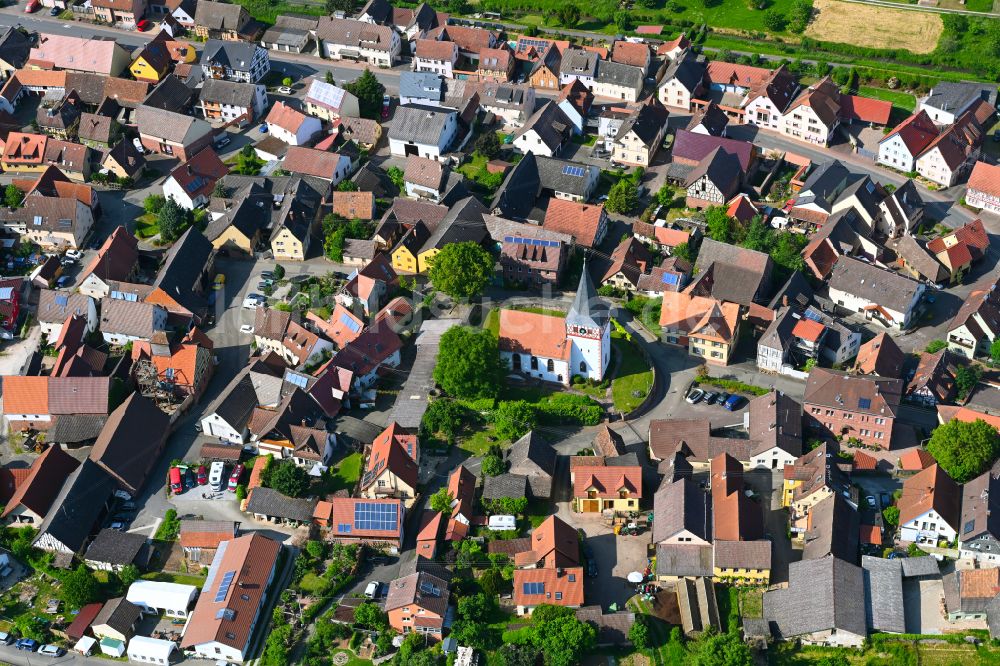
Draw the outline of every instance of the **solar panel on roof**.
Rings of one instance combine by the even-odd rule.
[[[562,170],[562,174],[580,177],[584,175],[585,171],[583,167],[572,165],[565,165]]]
[[[398,506],[394,503],[368,503],[360,502],[355,505],[354,527],[359,530],[368,531],[376,530],[381,531],[393,531],[397,529],[398,521]]]
[[[867,398],[859,398],[858,403],[858,409],[871,409],[871,400]]]
[[[68,296],[64,294],[59,294],[55,296],[55,301],[57,305],[64,307],[68,306]]]
[[[346,312],[342,312],[340,318],[341,323],[348,328],[351,332],[357,334],[360,330],[360,324],[355,320],[349,316]]]
[[[662,276],[662,281],[664,284],[673,285],[677,284],[678,276],[674,274],[670,273],[664,273]]]
[[[236,573],[236,571],[227,571],[224,575],[214,600],[217,602],[221,602],[225,600]]]
[[[286,372],[285,381],[289,382],[298,387],[304,389],[307,387],[308,382],[308,378],[300,374],[289,371],[290,372]]]
[[[816,322],[822,322],[822,316],[818,313],[810,309],[808,309],[803,313],[806,318]]]
[[[523,593],[527,595],[535,595],[544,593],[544,582],[527,582],[523,584]]]

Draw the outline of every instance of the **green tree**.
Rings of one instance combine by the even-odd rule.
[[[683,242],[674,247],[672,255],[693,264],[695,259],[696,255],[692,250],[690,243],[686,242]]]
[[[809,240],[807,235],[784,231],[777,234],[770,254],[773,262],[778,266],[788,272],[801,271],[805,270],[805,263],[802,255],[802,251]]]
[[[490,454],[483,457],[481,469],[484,476],[498,476],[504,473],[506,470],[504,462],[501,457],[497,455]]]
[[[487,622],[496,609],[496,604],[494,600],[490,599],[482,592],[469,596],[463,597],[458,600],[457,611],[458,615],[463,619],[478,622]]]
[[[276,263],[272,271],[275,280],[279,281],[283,279],[286,273],[284,267],[280,264]]]
[[[492,256],[477,243],[469,241],[448,244],[431,259],[429,277],[435,288],[453,298],[462,299],[471,298],[481,294],[493,276],[494,270],[494,261]]]
[[[158,213],[158,225],[161,238],[165,241],[170,242],[177,239],[183,232],[190,223],[190,212],[182,207],[171,197],[168,197]]]
[[[140,570],[133,564],[129,564],[124,566],[118,574],[119,579],[124,587],[127,588],[140,578]]]
[[[963,400],[968,396],[978,383],[982,372],[978,365],[961,365],[955,372],[955,385],[959,399]]]
[[[623,214],[627,214],[633,211],[638,205],[638,192],[636,184],[629,179],[622,178],[611,187],[608,193],[608,198],[605,203],[605,207],[609,212]]]
[[[475,152],[489,159],[495,159],[499,154],[501,149],[501,145],[499,137],[497,133],[491,129],[484,129],[477,138],[474,147]]]
[[[527,498],[523,497],[505,497],[489,500],[485,500],[484,503],[488,504],[488,509],[492,514],[509,515],[522,515],[527,509],[528,503]]]
[[[932,354],[936,353],[942,349],[946,348],[948,345],[946,341],[940,339],[936,339],[931,341],[927,344],[925,348],[925,352]]]
[[[513,441],[518,439],[535,427],[537,423],[537,411],[531,404],[523,400],[505,401],[498,404],[493,415],[495,430],[498,437]]]
[[[506,642],[497,653],[497,658],[501,666],[537,666],[541,656],[540,650],[533,645],[527,644],[517,644]]]
[[[662,206],[670,206],[673,202],[675,194],[675,190],[670,184],[665,182],[657,192],[656,196],[658,204]]]
[[[482,547],[478,542],[470,540],[464,540],[459,543],[459,551],[456,563],[459,568],[469,568],[482,562],[485,556]]]
[[[12,209],[20,207],[24,199],[24,193],[13,184],[8,184],[4,191],[4,200],[5,206]]]
[[[990,350],[990,355],[991,359],[994,364],[1000,364],[1000,337],[991,343]]]
[[[885,508],[882,513],[884,519],[887,525],[893,528],[897,527],[899,523],[899,516],[900,512],[897,506],[893,505]]]
[[[995,427],[980,419],[970,423],[954,419],[935,428],[927,445],[927,449],[944,470],[958,483],[963,484],[989,469],[1000,453],[1000,437]]]
[[[442,433],[450,439],[454,438],[460,431],[465,422],[470,418],[469,410],[459,402],[442,398],[432,401],[425,412],[421,422],[421,429],[427,434]]]
[[[569,666],[579,663],[582,657],[594,648],[596,641],[596,629],[588,623],[578,620],[570,608],[543,605],[537,607],[532,614],[532,623],[527,627],[511,632],[506,632],[503,637],[505,643],[514,643],[529,644],[545,655],[546,666]]]
[[[812,17],[813,9],[813,4],[812,0],[793,0],[789,12],[789,26],[792,31],[800,33],[804,31]]]
[[[769,254],[773,245],[772,231],[771,227],[763,220],[762,216],[756,215],[751,221],[745,231],[741,245],[745,248],[758,251]]]
[[[344,89],[356,96],[359,103],[359,110],[362,117],[377,120],[380,116],[385,88],[368,68],[354,81],[343,85]]]
[[[78,609],[97,600],[99,593],[99,583],[88,568],[81,563],[77,568],[66,574],[63,578],[60,593],[63,600],[71,609]]]
[[[374,630],[378,630],[388,626],[388,619],[384,611],[375,603],[366,601],[358,605],[355,609],[354,618],[356,623],[361,626]]]
[[[622,11],[614,13],[614,22],[617,29],[623,33],[633,30],[635,26],[635,22],[633,16],[628,12]]]
[[[788,22],[784,14],[776,9],[770,9],[764,12],[762,19],[764,27],[771,32],[783,32],[787,26]]]
[[[283,495],[295,498],[304,496],[309,488],[309,478],[307,472],[289,461],[274,465],[269,477],[269,486]]]
[[[222,179],[218,179],[213,188],[212,195],[213,197],[222,198],[229,198],[229,188],[227,187]]]
[[[837,654],[833,655],[828,655],[821,658],[815,662],[816,666],[851,666],[850,660],[842,654]]]
[[[325,547],[322,541],[315,540],[307,541],[305,550],[311,558],[316,559],[322,558],[325,552]]]
[[[748,645],[743,642],[737,631],[731,631],[727,633],[712,633],[702,636],[699,640],[694,652],[692,662],[694,666],[753,666],[753,657]]]
[[[442,335],[439,346],[439,355],[433,374],[434,380],[448,395],[462,399],[492,398],[496,396],[500,372],[499,355],[497,338],[488,330],[457,326],[449,329]]]
[[[705,209],[706,235],[716,241],[726,243],[732,243],[735,239],[735,231],[733,221],[726,213],[726,209],[720,206],[713,206]]]
[[[359,186],[352,180],[346,179],[337,184],[337,191],[342,192],[352,192],[359,191]]]
[[[650,644],[650,635],[648,626],[643,615],[636,615],[635,621],[630,628],[628,632],[627,637],[632,643],[635,648],[639,650],[644,650],[648,648]]]
[[[397,188],[398,190],[403,191],[405,188],[405,174],[399,167],[393,166],[388,169],[386,173],[389,178]]]
[[[454,500],[454,496],[449,492],[447,487],[443,486],[440,489],[430,496],[430,506],[432,510],[443,514],[448,517],[452,511],[452,504]]]
[[[332,14],[339,11],[349,14],[353,13],[355,8],[355,4],[353,0],[326,0],[325,5],[326,14]]]
[[[579,8],[576,4],[571,3],[567,3],[557,8],[556,15],[560,24],[566,27],[575,27],[579,22],[581,15]]]
[[[146,214],[155,215],[159,213],[161,208],[165,205],[166,199],[164,195],[160,194],[151,194],[146,197],[143,202],[143,207]]]

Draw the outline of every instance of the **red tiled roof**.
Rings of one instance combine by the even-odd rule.
[[[333,497],[329,501],[332,506],[331,523],[332,528],[331,537],[335,537],[337,533],[336,526],[350,524],[352,528],[350,536],[356,538],[388,538],[398,540],[401,535],[404,512],[401,501],[397,499],[372,499],[348,497]],[[390,530],[380,530],[374,529],[362,530],[355,524],[355,507],[357,503],[396,505],[398,525]]]
[[[211,147],[206,147],[188,160],[173,169],[170,175],[181,187],[188,196],[193,200],[199,197],[209,197],[217,181],[228,173],[228,168],[221,160]]]
[[[3,377],[3,414],[33,414],[44,415],[49,413],[49,378],[44,376],[25,376],[12,375]]]
[[[742,194],[733,198],[730,202],[726,212],[727,216],[735,219],[746,224],[750,222],[759,212],[747,196]],[[685,236],[689,233],[684,231]]]
[[[514,605],[530,607],[546,604],[573,607],[582,606],[584,595],[583,572],[582,566],[563,569],[548,568],[534,569],[519,569],[514,571]],[[526,589],[535,589],[539,591],[534,594],[528,594]],[[537,585],[526,588],[529,583]]]
[[[841,95],[840,100],[842,117],[883,126],[888,124],[890,117],[892,106],[890,102],[852,95]]]
[[[706,77],[711,83],[722,85],[734,85],[746,88],[751,88],[770,77],[771,71],[765,68],[726,62],[719,60],[713,60],[708,63]]]
[[[79,466],[78,462],[56,444],[50,446],[43,454],[33,461],[28,475],[16,489],[0,518],[6,518],[13,510],[22,505],[36,514],[44,516],[48,511],[68,476]]]
[[[642,498],[642,468],[638,466],[578,466],[574,471],[574,497],[588,497],[588,492],[592,489],[596,491],[596,496],[600,498],[618,498],[619,490],[627,490],[630,497],[637,499]]]
[[[938,136],[938,130],[925,111],[921,110],[906,119],[890,132],[884,136],[880,143],[890,140],[894,136],[898,135],[912,155],[918,155]]]
[[[439,41],[432,39],[419,39],[416,41],[415,54],[416,58],[440,61],[450,61],[457,56],[457,46],[454,42],[448,41]]]
[[[982,162],[977,162],[974,166],[969,178],[968,185],[968,190],[976,190],[992,196],[1000,196],[1000,166],[992,165]]]
[[[900,457],[900,466],[903,471],[918,471],[926,469],[936,463],[935,459],[929,452],[924,449],[916,448],[908,451]]]
[[[853,460],[853,467],[854,471],[875,471],[877,468],[878,460],[874,457],[862,451],[856,451]]]
[[[817,342],[825,327],[822,323],[806,318],[802,318],[797,322],[792,331],[792,335],[811,342]]]
[[[335,191],[332,196],[332,212],[347,219],[372,220],[375,209],[375,198],[373,192],[347,192]]]
[[[641,25],[636,27],[635,32],[639,34],[658,35],[662,33],[663,26],[647,25]]]
[[[374,483],[384,470],[389,470],[412,488],[416,486],[418,474],[418,467],[416,461],[418,444],[416,435],[408,434],[397,422],[392,422],[372,443],[367,466],[367,472],[372,474],[368,480],[368,485]]]
[[[632,66],[643,68],[647,66],[650,58],[650,51],[647,44],[622,40],[614,42],[611,61]]]
[[[878,545],[882,545],[882,531],[878,526],[872,525],[860,525],[860,542],[863,544]]]
[[[74,641],[78,641],[84,636],[103,607],[103,603],[99,602],[86,605],[80,609],[73,621],[66,629],[66,635]]]
[[[572,235],[580,245],[592,247],[596,244],[601,222],[605,214],[603,204],[596,205],[579,203],[566,200],[554,198],[550,200],[542,226],[548,230]]]
[[[308,116],[283,102],[276,102],[266,117],[267,124],[272,124],[294,133],[298,130],[302,123],[306,120]]]
[[[499,318],[499,347],[501,351],[527,353],[544,358],[568,360],[571,351],[566,338],[565,318],[523,311],[502,309]]]
[[[684,49],[688,48],[691,44],[690,40],[686,37],[686,34],[682,32],[674,39],[661,44],[657,49],[657,55],[662,55],[671,51],[677,48]]]

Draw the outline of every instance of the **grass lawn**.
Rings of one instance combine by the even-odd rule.
[[[625,303],[625,306],[642,324],[646,328],[653,334],[659,337],[662,330],[659,323],[662,302],[662,298],[650,298],[639,296],[633,296],[629,301]]]
[[[363,459],[363,453],[353,453],[343,458],[338,464],[328,471],[327,475],[322,482],[325,492],[333,493],[343,489],[353,490],[360,478]]]
[[[565,318],[567,312],[560,310],[535,306],[513,306],[511,309],[538,314]]]
[[[144,214],[136,218],[136,225],[135,234],[138,238],[143,239],[149,238],[159,233],[158,222],[155,215],[148,214]]]
[[[965,7],[966,10],[980,12],[993,12],[993,0],[967,0]]]
[[[488,160],[485,156],[477,154],[472,154],[471,159],[459,166],[456,170],[463,174],[467,178],[474,180],[479,171],[485,166]]]
[[[573,143],[585,146],[591,146],[595,144],[597,140],[597,135],[595,134],[580,135],[574,134],[571,139]]]
[[[612,382],[612,395],[615,408],[624,413],[630,412],[638,407],[643,401],[652,387],[654,378],[654,374],[635,344],[622,338],[613,337],[612,344],[614,350],[621,360],[617,373]]]
[[[915,110],[916,100],[913,94],[904,92],[864,86],[860,86],[857,93],[862,96],[890,102],[895,106],[903,109],[911,113]]]
[[[534,500],[529,500],[529,504],[526,513],[526,518],[530,523],[532,528],[536,528],[552,514],[550,506],[543,502]]]
[[[499,309],[495,308],[489,311],[483,323],[483,328],[491,331],[494,335],[498,337],[499,331]]]
[[[460,449],[468,452],[474,456],[478,456],[485,455],[491,445],[499,443],[499,441],[492,426],[484,424],[483,428],[468,436],[460,438],[457,445]]]
[[[298,585],[303,592],[310,593],[315,593],[323,590],[327,583],[323,578],[313,572],[307,572],[302,578]]]
[[[179,584],[191,585],[201,588],[205,582],[205,577],[193,575],[165,572],[151,572],[146,574],[142,575],[143,579],[163,582],[167,582]]]
[[[742,617],[755,618],[762,618],[762,608],[763,592],[762,588],[749,587],[739,589],[740,607]]]

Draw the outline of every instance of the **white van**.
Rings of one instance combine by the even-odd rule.
[[[210,468],[209,483],[213,490],[220,491],[224,488],[226,483],[225,472],[225,466],[223,462],[217,462],[213,462]]]
[[[495,515],[489,517],[488,528],[494,531],[503,531],[516,529],[516,517],[512,515]]]
[[[364,595],[367,599],[375,599],[378,595],[380,587],[380,583],[376,581],[371,581],[367,586],[365,590]]]

